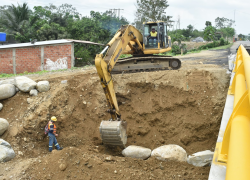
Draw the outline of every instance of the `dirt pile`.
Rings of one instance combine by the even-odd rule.
[[[11,144],[18,155],[13,161],[1,165],[0,176],[8,179],[10,174],[16,178],[35,179],[124,179],[132,178],[139,179],[143,177],[154,179],[167,179],[171,178],[184,179],[196,178],[207,179],[209,167],[197,168],[186,163],[168,162],[161,162],[151,157],[145,161],[122,157],[121,151],[106,148],[102,145],[98,128],[101,120],[107,120],[111,117],[104,111],[107,110],[105,97],[95,70],[90,70],[82,72],[72,73],[70,76],[66,74],[39,77],[35,80],[49,80],[52,90],[40,94],[36,97],[29,97],[33,99],[32,104],[27,103],[28,95],[20,92],[11,99],[2,101],[4,108],[0,113],[1,118],[7,119],[11,125],[10,130],[1,137]],[[184,68],[174,71],[147,72],[132,74],[114,75],[115,87],[122,118],[128,122],[128,145],[138,145],[152,149],[167,144],[176,144],[182,146],[189,154],[208,149],[213,150],[216,141],[225,100],[228,78],[224,70],[218,68],[200,69],[201,70]],[[44,128],[50,116],[58,116],[58,143],[66,149],[59,152],[55,151],[48,153],[48,139],[44,135]],[[29,157],[30,160],[25,167],[26,171],[5,170],[14,162],[22,164],[22,160],[26,162]],[[67,80],[68,84],[61,84],[61,80]]]

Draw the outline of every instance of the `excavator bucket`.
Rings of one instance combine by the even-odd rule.
[[[125,148],[125,146],[127,142],[127,137],[126,133],[127,123],[126,121],[102,121],[99,128],[101,136],[102,141],[104,145],[113,146],[119,146],[123,148]]]

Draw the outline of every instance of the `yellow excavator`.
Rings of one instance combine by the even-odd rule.
[[[161,21],[149,22],[143,24],[143,34],[132,25],[125,25],[120,28],[101,53],[96,55],[95,64],[107,101],[109,107],[108,111],[111,115],[111,119],[102,121],[99,128],[102,141],[104,145],[113,146],[119,146],[124,148],[127,142],[127,135],[126,133],[127,125],[126,121],[122,120],[117,101],[112,79],[112,73],[117,73],[130,72],[164,70],[172,69],[175,70],[181,68],[181,62],[179,59],[168,56],[153,55],[156,54],[163,53],[171,50],[171,38],[167,34],[167,24]],[[150,40],[150,33],[153,28],[157,33],[156,40]],[[133,56],[127,58],[119,59],[121,54],[130,54]]]

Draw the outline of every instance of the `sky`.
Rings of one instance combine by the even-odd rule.
[[[177,21],[180,16],[180,29],[186,28],[189,24],[193,25],[196,29],[201,30],[205,28],[205,21],[211,21],[214,26],[216,17],[223,17],[234,20],[235,17],[235,28],[237,34],[250,34],[250,12],[249,10],[250,6],[248,0],[216,0],[218,1],[210,0],[168,0],[169,7],[165,11],[167,16],[173,16],[172,20]],[[59,6],[64,3],[72,4],[83,16],[89,16],[91,10],[95,11],[104,12],[110,9],[124,9],[119,12],[131,23],[134,21],[136,8],[136,0],[74,0],[70,1],[64,0],[56,0],[52,1],[48,0],[1,0],[1,5],[8,5],[12,4],[17,5],[17,3],[21,4],[26,1],[31,9],[35,6],[46,6],[52,3],[57,6]]]

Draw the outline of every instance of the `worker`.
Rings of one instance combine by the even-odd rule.
[[[56,134],[56,127],[55,123],[57,120],[58,119],[54,116],[52,116],[51,119],[48,124],[48,128],[49,132],[48,131],[49,141],[49,152],[51,152],[53,148],[53,144],[54,144],[57,150],[62,150],[63,148],[59,146],[58,142],[57,141],[56,136],[58,136],[58,134]]]
[[[155,28],[152,28],[152,29],[149,36],[148,35],[149,39],[149,45],[152,46],[152,44],[155,48],[156,47],[157,37],[157,31],[156,33]]]

